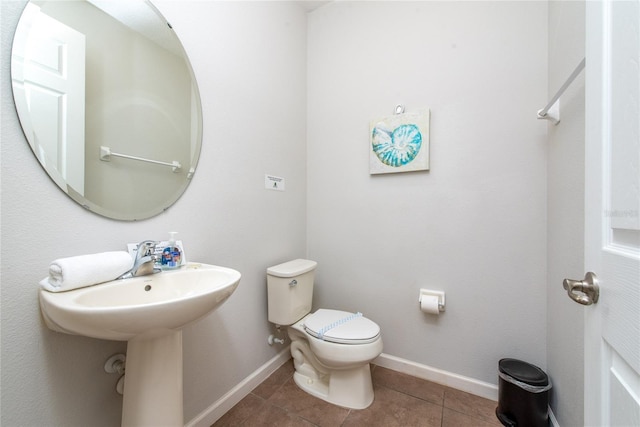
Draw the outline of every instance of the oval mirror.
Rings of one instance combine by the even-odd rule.
[[[11,68],[13,93],[22,128],[35,156],[54,182],[68,195],[84,207],[100,215],[119,220],[138,220],[152,217],[167,209],[183,194],[195,171],[200,151],[202,130],[201,104],[195,79],[185,51],[171,27],[156,8],[146,0],[111,1],[107,0],[63,0],[39,1],[31,0],[27,5],[20,19],[13,42]]]

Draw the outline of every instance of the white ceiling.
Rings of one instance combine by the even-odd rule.
[[[87,0],[91,3],[126,26],[159,45],[177,55],[182,55],[182,48],[172,29],[167,26],[166,22],[160,13],[152,6],[144,0],[113,1],[107,0]]]

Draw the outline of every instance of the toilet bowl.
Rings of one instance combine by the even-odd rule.
[[[291,340],[291,353],[295,366],[294,380],[299,387],[310,394],[334,404],[353,409],[364,409],[373,402],[374,396],[369,363],[382,353],[383,345],[379,326],[359,313],[353,313],[339,310],[319,309],[315,313],[310,312],[315,269],[318,264],[314,261],[299,259],[271,267],[267,270],[268,281],[269,320],[279,326],[288,326],[288,334]]]
[[[324,335],[323,339],[316,335],[317,331],[310,330],[306,322],[311,320],[319,314],[325,317],[329,312],[338,319],[349,318],[355,314],[341,311],[321,309],[307,316],[288,328],[289,336],[292,342],[291,351],[295,366],[294,380],[300,388],[313,395],[336,405],[354,409],[364,409],[373,402],[374,396],[369,363],[382,353],[383,345],[378,325],[361,316],[356,323],[371,323],[364,331],[351,332],[349,338],[345,338],[343,334],[335,333],[331,336]],[[345,332],[349,331],[349,322],[340,327]],[[340,342],[333,342],[338,335]]]

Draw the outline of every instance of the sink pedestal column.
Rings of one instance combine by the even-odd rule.
[[[163,331],[157,334],[145,334],[128,341],[127,348],[125,384],[124,383],[122,426],[127,427],[156,426],[183,426],[183,390],[182,371],[183,367],[182,348],[182,330],[177,331]]]

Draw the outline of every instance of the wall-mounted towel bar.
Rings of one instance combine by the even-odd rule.
[[[585,67],[586,61],[584,57],[576,68],[550,101],[544,108],[538,111],[537,115],[538,119],[542,119],[551,120],[556,125],[560,122],[559,113],[559,99],[565,91]]]
[[[118,157],[161,165],[168,166],[172,167],[172,171],[175,173],[179,172],[181,168],[181,164],[175,160],[170,163],[140,157],[132,156],[124,154],[112,152],[110,148],[105,146],[100,146],[100,160],[105,161],[110,161],[111,156]]]

